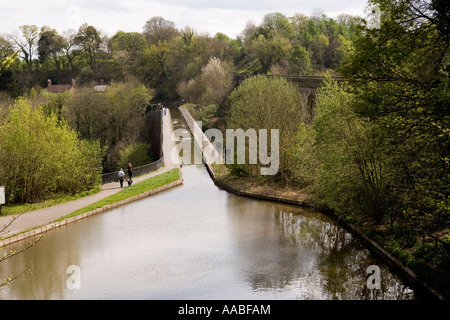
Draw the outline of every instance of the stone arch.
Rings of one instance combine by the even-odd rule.
[[[316,114],[316,96],[315,92],[311,92],[308,97],[307,102],[307,109],[308,123],[311,123]]]

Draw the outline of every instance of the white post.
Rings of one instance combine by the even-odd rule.
[[[5,192],[5,188],[4,186],[0,186],[0,216],[2,213],[2,205],[6,203]]]

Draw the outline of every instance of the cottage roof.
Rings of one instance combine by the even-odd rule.
[[[47,84],[46,90],[53,93],[62,93],[66,91],[70,91],[73,89],[75,89],[75,80],[72,80],[72,84],[66,84],[54,85],[50,79],[48,79]]]
[[[63,84],[61,85],[52,85],[46,88],[47,90],[47,91],[55,93],[62,93],[71,89],[72,89],[72,85]]]

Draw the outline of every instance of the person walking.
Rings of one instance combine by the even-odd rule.
[[[128,171],[127,169],[129,178],[128,182],[128,186],[131,186],[133,182],[132,178],[133,172],[133,168],[131,164],[130,162],[128,165]]]
[[[130,162],[128,165],[128,172],[129,180],[132,180],[133,168]]]
[[[123,187],[123,185],[125,174],[122,168],[121,168],[118,174],[120,185],[122,189]]]

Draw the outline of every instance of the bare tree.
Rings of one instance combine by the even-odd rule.
[[[26,61],[29,70],[33,70],[32,69],[33,56],[37,48],[39,37],[39,28],[35,25],[24,25],[19,27],[21,31],[21,35],[15,34],[10,36],[11,40],[18,46],[20,50],[23,55],[23,60]]]
[[[77,35],[76,31],[72,29],[69,29],[65,31],[64,30],[63,35],[66,41],[66,45],[64,49],[65,54],[67,58],[67,60],[71,70],[74,70],[74,64],[73,64],[75,57],[79,55],[80,51],[76,49],[76,39]]]
[[[153,17],[146,22],[143,33],[147,40],[150,45],[155,44],[153,45],[158,45],[158,42],[162,42],[165,41],[170,42],[174,37],[178,35],[178,31],[175,27],[174,22],[166,20],[162,17]]]

